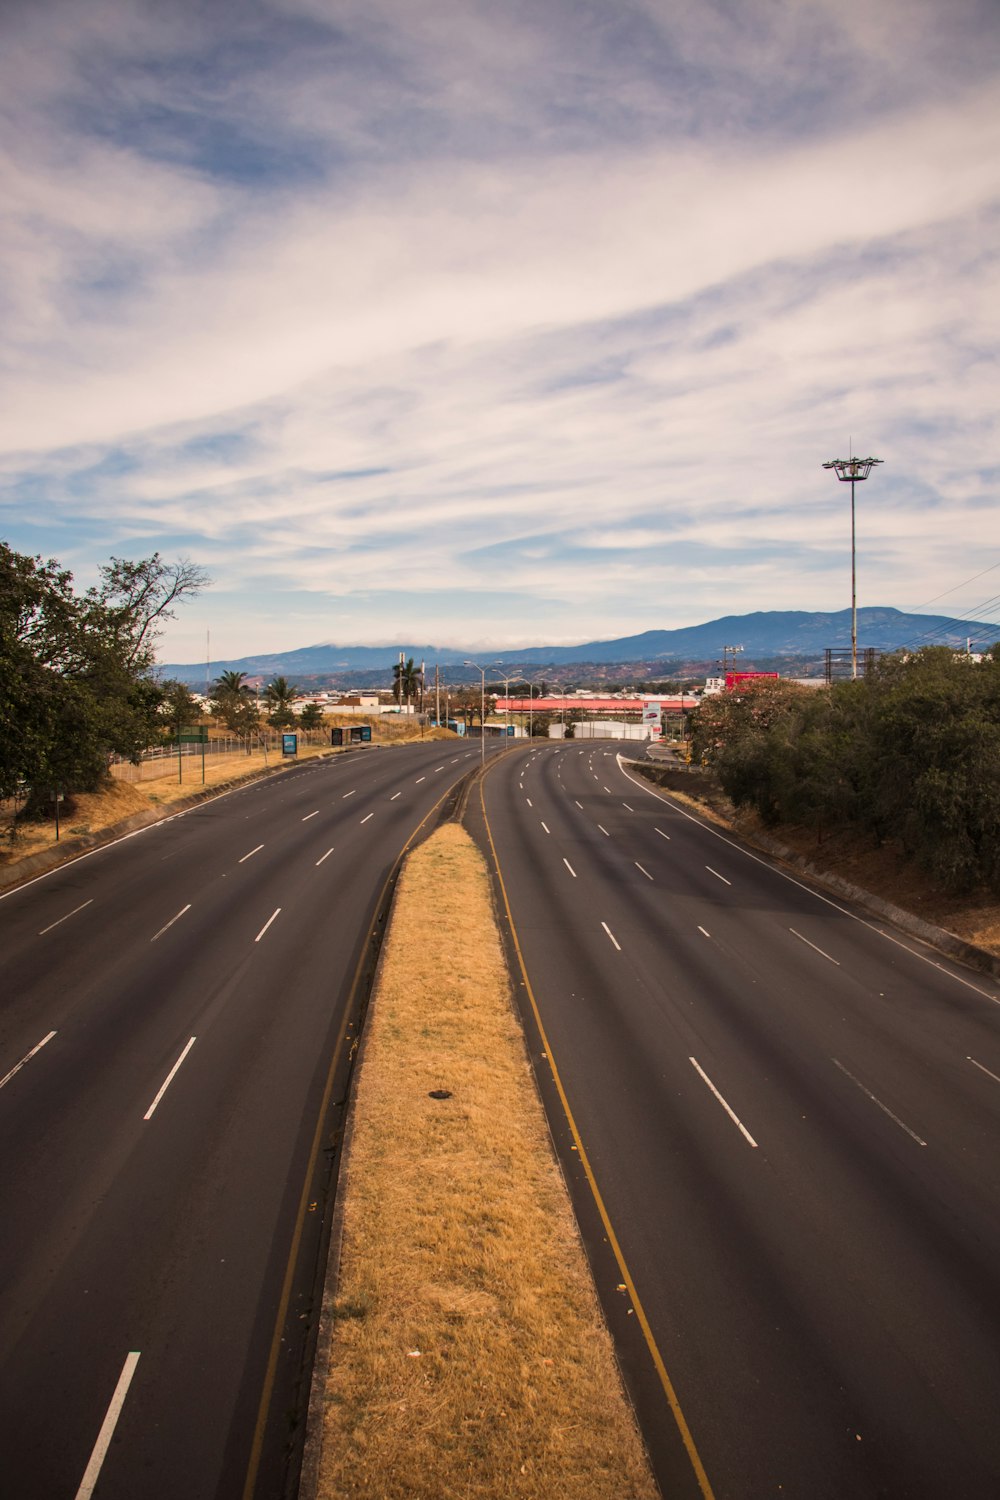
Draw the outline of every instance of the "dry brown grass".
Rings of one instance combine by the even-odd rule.
[[[384,1499],[460,1497],[617,1500],[658,1494],[622,1386],[509,998],[509,984],[482,857],[466,832],[450,824],[410,856],[399,886],[367,1032],[342,1183],[343,1235],[322,1429],[318,1500],[363,1495]],[[433,1089],[449,1089],[451,1097],[438,1101],[428,1096]]]

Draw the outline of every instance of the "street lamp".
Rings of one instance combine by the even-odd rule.
[[[499,663],[492,664],[493,669],[497,672],[504,684],[506,708],[505,709],[505,727],[509,729],[510,717],[510,706],[509,683],[513,678],[517,669],[509,673],[505,672],[504,667],[509,664]]]
[[[851,644],[852,678],[857,679],[857,620],[856,595],[855,503],[854,483],[866,480],[873,466],[882,463],[881,459],[870,457],[862,460],[852,457],[847,460],[832,460],[823,464],[824,469],[833,469],[839,481],[851,483],[851,589],[852,597]]]
[[[481,764],[485,764],[485,678],[486,668],[474,662],[467,660],[463,664],[481,671]]]

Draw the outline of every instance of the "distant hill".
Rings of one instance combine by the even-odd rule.
[[[376,647],[321,644],[290,651],[212,661],[207,668],[212,681],[224,670],[242,671],[249,677],[271,678],[279,674],[295,679],[370,677],[374,673],[389,673],[401,654],[429,666],[456,667],[468,660],[491,665],[503,659],[515,667],[534,668],[573,664],[600,664],[711,663],[721,656],[723,646],[743,645],[743,658],[821,658],[826,647],[850,647],[850,609],[835,612],[765,611],[722,617],[699,625],[672,630],[650,630],[637,635],[570,646],[538,646],[519,650],[487,653],[412,643]],[[936,615],[907,614],[892,608],[868,607],[858,610],[858,648],[871,647],[883,652],[930,644],[944,644],[962,648],[970,637],[982,650],[1000,638],[1000,625]],[[160,674],[196,685],[205,683],[206,663],[162,663]]]

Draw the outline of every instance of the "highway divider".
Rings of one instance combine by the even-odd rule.
[[[485,861],[468,832],[451,821],[409,854],[399,880],[363,1035],[343,1151],[300,1491],[303,1500],[366,1494],[386,1499],[463,1493],[534,1500],[652,1500],[658,1493],[626,1395],[528,1062],[493,907]]]

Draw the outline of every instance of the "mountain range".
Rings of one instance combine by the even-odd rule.
[[[652,630],[631,636],[570,646],[539,646],[497,653],[410,643],[379,646],[348,646],[326,643],[288,651],[197,663],[166,663],[159,667],[160,675],[198,685],[226,670],[242,671],[248,678],[281,676],[314,682],[319,678],[352,679],[390,672],[401,654],[429,667],[459,667],[468,661],[485,666],[508,663],[512,669],[581,665],[639,664],[648,669],[661,662],[672,670],[712,669],[726,646],[742,645],[741,665],[782,657],[821,660],[826,647],[849,648],[851,611],[765,611],[725,616],[698,625],[671,630]],[[936,615],[910,614],[886,607],[865,607],[857,611],[859,651],[870,647],[882,652],[937,643],[964,649],[968,640],[983,650],[1000,638],[1000,625]]]

